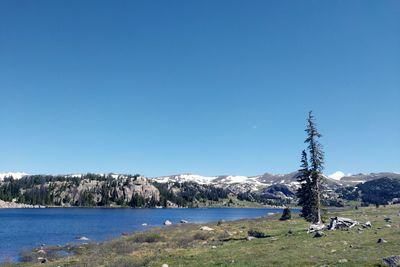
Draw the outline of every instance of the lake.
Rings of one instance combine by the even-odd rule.
[[[281,213],[283,209],[271,208],[221,208],[167,209],[138,209],[90,208],[47,208],[45,209],[0,209],[0,262],[11,261],[18,261],[19,257],[19,252],[23,249],[31,249],[39,246],[43,244],[48,245],[64,244],[74,242],[86,242],[77,240],[77,236],[84,236],[89,238],[93,241],[100,241],[109,239],[120,236],[123,232],[142,231],[155,226],[162,226],[165,220],[169,220],[174,223],[178,223],[182,219],[186,220],[192,223],[204,223],[221,220],[234,220],[246,218],[255,218],[264,216],[271,212],[276,213]],[[141,226],[144,222],[148,226]]]

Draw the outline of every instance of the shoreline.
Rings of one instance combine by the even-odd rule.
[[[241,209],[239,208],[254,209],[273,208],[282,209],[287,206],[277,206],[265,205],[257,207],[251,206],[215,206],[193,207],[136,207],[136,208],[128,206],[55,206],[33,205],[27,204],[14,202],[10,202],[4,201],[0,199],[0,209],[27,209],[50,208],[66,208],[64,209],[73,208],[98,209],[191,209],[214,208],[218,208]],[[297,206],[290,207],[288,208],[294,209],[298,208]]]
[[[178,207],[158,208],[144,208],[122,207],[109,207],[95,206],[91,207],[77,206],[66,207],[58,206],[51,206],[31,205],[27,204],[15,203],[10,204],[8,203],[3,206],[0,202],[0,210],[3,209],[269,209],[282,209],[286,207],[282,206],[273,206],[251,207],[246,207],[248,206],[240,207],[228,207],[222,206],[200,207]],[[298,209],[298,207],[288,207],[291,209]]]
[[[183,216],[180,220],[176,220],[172,225],[167,225],[163,224],[164,218],[157,224],[153,225],[149,224],[143,225],[142,223],[143,228],[133,230],[123,231],[119,232],[117,235],[103,239],[94,238],[89,235],[83,232],[77,236],[75,241],[68,242],[62,243],[47,244],[47,242],[43,241],[44,242],[41,246],[29,248],[29,253],[35,253],[41,250],[51,253],[54,251],[60,251],[64,252],[66,248],[71,249],[75,249],[84,246],[88,244],[100,244],[106,242],[112,242],[126,236],[145,234],[155,231],[164,229],[165,231],[186,225],[190,225],[194,226],[198,228],[202,226],[206,226],[212,224],[232,222],[239,222],[245,220],[250,220],[264,218],[273,216],[280,213],[280,211],[276,211],[271,214],[268,210],[260,216],[254,217],[240,218],[231,220],[223,218],[211,220],[206,222],[196,221],[190,221],[182,222]],[[18,264],[25,261],[20,258],[26,250],[20,249],[18,254],[21,255],[16,258],[10,261],[0,261],[0,266],[6,262]],[[215,207],[209,208],[192,208],[200,211],[202,209],[220,209]],[[78,237],[89,237],[88,241],[85,239],[80,240]],[[86,242],[86,244],[81,242],[82,240]],[[40,254],[35,256],[40,257]],[[260,209],[259,207],[254,209]],[[173,222],[173,218],[170,218]],[[241,208],[244,209],[249,209],[247,208]]]
[[[38,205],[22,204],[24,203],[9,202],[1,200],[0,201],[0,209],[31,209],[46,208],[46,206]]]

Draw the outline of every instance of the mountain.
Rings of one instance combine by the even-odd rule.
[[[161,183],[175,182],[179,183],[188,182],[194,182],[200,184],[212,184],[214,180],[218,178],[217,176],[204,176],[189,174],[177,174],[179,175],[164,176],[153,178],[151,179],[154,181]]]
[[[387,178],[396,179],[400,179],[400,175],[399,173],[389,172],[378,172],[380,173],[376,173],[362,174],[363,173],[347,176],[345,176],[340,179],[340,182],[346,184],[355,184],[362,183],[373,180],[386,177]]]
[[[358,190],[362,191],[361,198],[363,203],[370,203],[380,205],[384,205],[390,203],[390,202],[395,203],[400,203],[400,179],[387,177],[379,178],[378,179],[370,180],[358,185]]]
[[[1,182],[4,178],[9,177],[13,177],[15,179],[20,179],[25,176],[28,175],[27,173],[23,172],[7,172],[5,173],[0,173],[0,180]]]
[[[232,203],[233,199],[273,205],[282,205],[296,202],[296,192],[300,184],[297,180],[298,172],[294,172],[286,174],[275,174],[267,173],[256,176],[223,175],[217,176],[204,176],[192,174],[181,174],[149,178],[138,175],[106,174],[79,174],[57,175],[29,175],[21,173],[3,173],[0,182],[0,199],[34,205],[67,206],[115,206],[154,207],[158,206],[169,207],[188,207],[207,206],[209,202],[220,203]],[[323,185],[323,205],[343,206],[343,201],[360,200],[363,192],[367,192],[367,187],[359,186],[364,183],[384,178],[400,180],[400,174],[387,172],[344,176],[342,172],[337,172],[332,175],[326,176]]]
[[[255,176],[237,176],[233,175],[213,176],[203,176],[191,174],[184,174],[167,176],[155,177],[150,179],[159,183],[177,183],[192,182],[196,183],[201,184],[213,185],[217,187],[230,188],[243,188],[243,191],[257,191],[262,189],[266,187],[278,184],[285,185],[291,188],[297,189],[300,183],[296,180],[299,174],[298,171],[286,174],[278,174],[266,173],[261,175]],[[333,184],[337,183],[337,181],[328,177],[326,177],[328,184]]]
[[[237,184],[246,185],[250,185],[252,190],[257,190],[261,188],[275,184],[283,184],[298,185],[297,178],[297,171],[289,174],[276,174],[266,173],[262,175],[256,176],[241,176],[233,175],[211,176],[203,176],[191,174],[183,174],[168,176],[155,177],[151,179],[160,183],[166,183],[175,182],[179,183],[190,182],[194,182],[200,184],[205,184],[218,186],[222,187],[226,187]]]
[[[330,178],[335,180],[339,180],[337,181],[341,180],[341,177],[342,179],[345,175],[342,171],[338,171],[328,176]]]

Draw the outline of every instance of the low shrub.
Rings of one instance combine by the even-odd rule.
[[[196,240],[207,240],[209,235],[207,233],[203,232],[199,232],[195,234],[194,233],[193,239]]]
[[[135,258],[128,256],[126,256],[122,257],[120,256],[113,259],[111,263],[104,265],[107,267],[138,267],[145,266],[147,263],[147,261],[140,259]]]
[[[284,208],[282,215],[280,218],[281,221],[283,221],[291,219],[291,212],[290,208],[286,207],[287,208]]]
[[[152,243],[164,241],[164,237],[158,234],[154,233],[140,233],[142,234],[138,234],[132,237],[132,241],[136,243]]]
[[[248,231],[248,235],[254,237],[259,238],[263,238],[270,237],[270,235],[267,235],[267,234],[257,230],[252,230],[252,229]]]

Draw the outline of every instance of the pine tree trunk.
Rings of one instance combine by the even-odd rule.
[[[322,223],[321,219],[320,204],[320,183],[318,179],[317,182],[317,204],[316,202],[317,206],[317,224],[318,224]]]
[[[320,175],[317,171],[313,173],[312,184],[312,190],[311,188],[312,196],[312,200],[311,205],[312,205],[311,209],[312,215],[312,222],[315,224],[320,224],[322,223],[320,209],[320,179]]]

